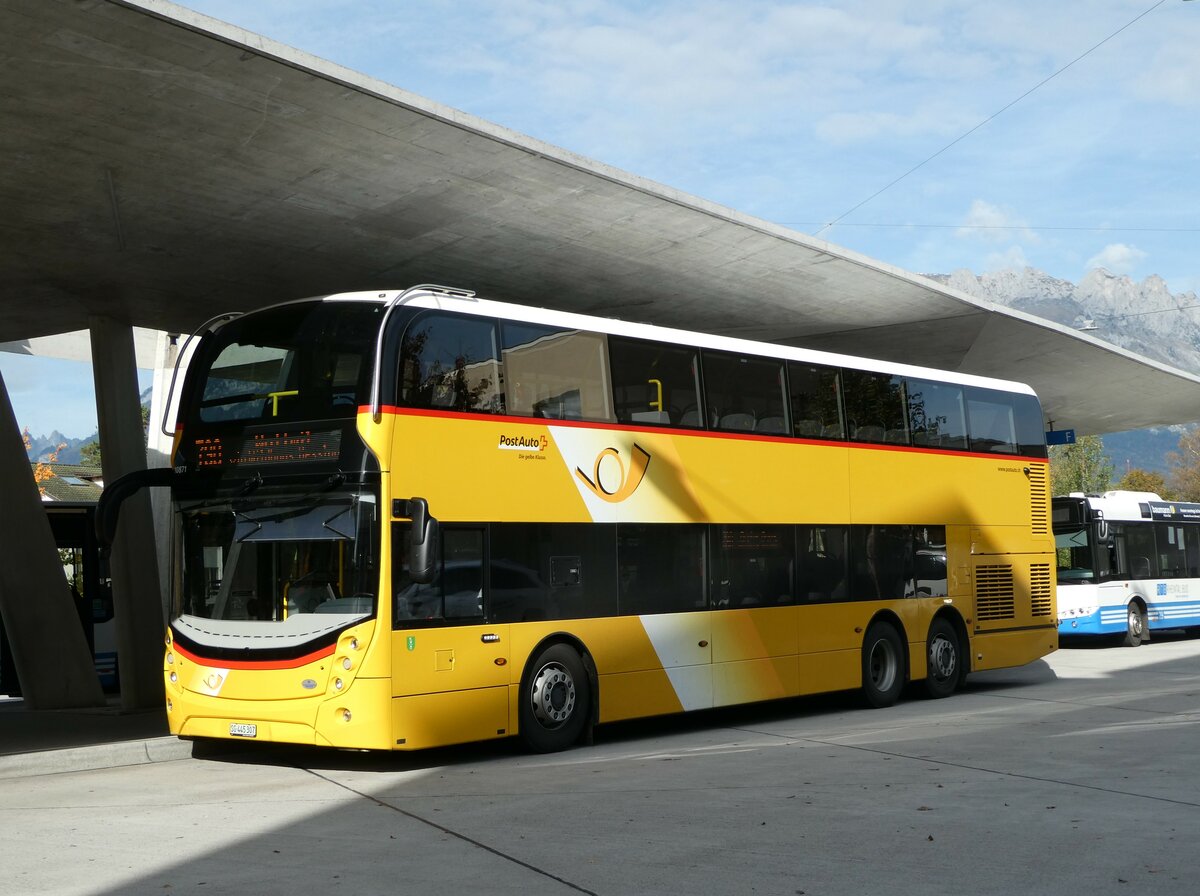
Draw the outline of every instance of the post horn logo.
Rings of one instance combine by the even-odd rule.
[[[597,455],[591,478],[578,467],[575,472],[578,478],[599,498],[610,503],[619,503],[630,497],[640,484],[645,476],[651,457],[641,446],[635,443],[632,448],[632,457],[628,471],[618,449],[611,447],[605,448]],[[620,472],[617,488],[611,490],[602,483],[600,467],[607,457],[616,461]]]

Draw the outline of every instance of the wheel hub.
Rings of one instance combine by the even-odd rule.
[[[870,655],[870,670],[873,683],[881,690],[885,691],[891,688],[897,674],[897,661],[890,644],[882,640],[874,645]]]
[[[531,699],[534,716],[543,726],[552,728],[562,725],[572,714],[576,701],[576,691],[574,682],[569,672],[562,666],[556,663],[551,663],[542,668],[535,677],[531,690]]]
[[[956,652],[950,642],[946,638],[938,636],[931,642],[929,652],[929,660],[931,672],[938,678],[942,680],[949,680],[956,672]]]

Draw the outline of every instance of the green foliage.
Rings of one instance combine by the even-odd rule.
[[[96,467],[101,467],[101,448],[98,440],[86,443],[80,447],[80,461],[82,464]]]
[[[1079,437],[1073,445],[1050,446],[1050,462],[1052,495],[1064,495],[1072,492],[1101,493],[1110,489],[1114,470],[1112,459],[1105,454],[1102,439],[1096,435]]]
[[[1116,489],[1131,491],[1149,492],[1156,493],[1165,500],[1176,500],[1177,497],[1172,489],[1167,486],[1164,474],[1135,468],[1128,471],[1115,486]]]
[[[1169,481],[1174,492],[1174,499],[1182,501],[1195,502],[1200,501],[1200,430],[1194,430],[1184,434],[1180,439],[1177,451],[1168,453],[1167,460],[1170,472]]]

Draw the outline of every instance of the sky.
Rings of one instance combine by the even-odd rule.
[[[492,122],[686,192],[797,229],[919,274],[1031,266],[1076,283],[1094,266],[1135,278],[1161,275],[1174,293],[1200,289],[1200,0],[1007,0],[1001,4],[944,0],[828,0],[824,3],[765,0],[454,0],[403,4],[384,0],[185,0],[184,5]]]
[[[1075,283],[1096,266],[1137,280],[1160,275],[1174,294],[1200,290],[1200,0],[1009,0],[997,4],[956,0],[828,0],[824,3],[771,0],[436,0],[406,3],[376,0],[188,0],[183,5],[470,114],[637,175],[791,228],[916,273],[985,272],[1030,266]],[[82,438],[95,430],[95,409],[85,409],[90,370],[69,400],[48,398],[26,375],[28,360],[0,353],[19,424]]]
[[[86,439],[96,434],[98,428],[93,374],[89,362],[0,352],[0,371],[19,427],[26,429],[35,437],[48,436],[57,431],[71,439]],[[139,389],[146,390],[153,381],[153,371],[138,369]]]

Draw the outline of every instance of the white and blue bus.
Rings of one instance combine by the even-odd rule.
[[[1052,523],[1057,549],[1057,601],[1060,636],[1111,635],[1122,637],[1126,646],[1136,646],[1149,640],[1151,630],[1176,629],[1200,626],[1200,504],[1164,501],[1159,495],[1150,492],[1110,491],[1100,495],[1071,494],[1052,498]]]

